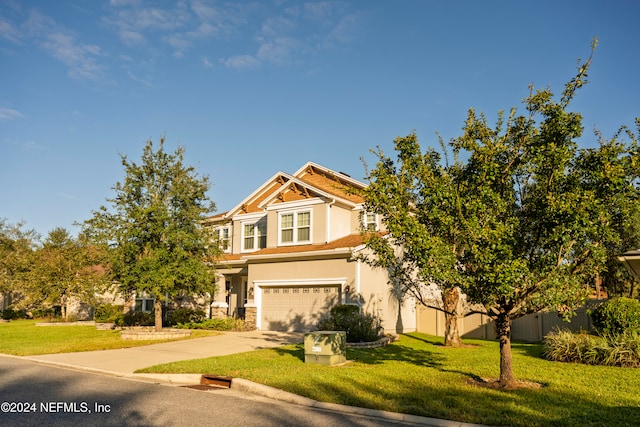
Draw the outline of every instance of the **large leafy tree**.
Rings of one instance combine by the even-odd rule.
[[[97,295],[105,290],[108,284],[104,271],[100,264],[103,259],[103,255],[99,247],[91,244],[82,236],[75,238],[64,228],[56,228],[48,234],[41,247],[34,251],[30,259],[31,265],[24,281],[23,293],[25,298],[22,304],[27,308],[33,308],[60,305],[63,319],[68,320],[69,306],[75,302],[93,303]]]
[[[531,313],[554,308],[568,317],[587,297],[594,272],[605,271],[610,225],[614,223],[612,205],[616,198],[599,198],[607,181],[599,177],[587,185],[589,169],[606,176],[606,169],[585,152],[579,152],[576,140],[582,135],[581,115],[567,110],[576,90],[585,84],[591,57],[585,62],[580,63],[577,75],[567,83],[558,101],[549,89],[534,91],[524,100],[527,115],[517,115],[514,108],[507,117],[501,113],[495,127],[489,126],[485,116],[470,110],[461,136],[450,142],[454,157],[453,164],[444,163],[432,149],[423,154],[414,134],[395,140],[398,158],[395,162],[380,152],[377,166],[370,174],[371,184],[365,197],[365,208],[381,214],[392,237],[385,240],[400,246],[409,269],[446,290],[458,285],[472,302],[479,304],[493,321],[500,341],[500,386],[508,387],[514,384],[510,339],[512,320]],[[393,257],[393,245],[381,244],[385,238],[371,238],[368,243],[384,264]],[[617,153],[621,163],[637,164],[634,151],[625,149]],[[609,146],[604,143],[595,151],[606,158]],[[629,175],[611,178],[617,183],[628,179]]]
[[[422,154],[416,135],[412,133],[406,137],[399,137],[394,141],[398,157],[395,162],[378,149],[376,153],[379,159],[375,168],[368,172],[369,186],[363,192],[366,211],[380,214],[388,234],[365,233],[366,243],[376,256],[365,258],[369,263],[387,270],[395,293],[412,295],[422,305],[443,311],[446,319],[445,330],[445,345],[458,346],[461,342],[457,327],[460,305],[459,291],[463,278],[458,260],[464,251],[461,230],[456,218],[457,200],[456,187],[448,168],[441,164],[441,155],[432,149]],[[436,285],[441,295],[435,295],[430,285]]]
[[[580,184],[592,193],[598,202],[597,208],[603,211],[599,215],[604,226],[600,238],[607,251],[607,259],[605,268],[597,273],[596,284],[605,288],[609,296],[624,296],[633,297],[637,296],[637,287],[634,279],[618,259],[620,255],[629,250],[640,247],[640,193],[638,189],[638,180],[640,172],[640,148],[637,143],[640,133],[640,119],[636,119],[636,134],[626,127],[621,128],[612,138],[606,139],[597,131],[599,147],[582,150],[577,161],[577,165],[581,171]]]
[[[175,296],[212,293],[214,288],[214,270],[210,261],[220,252],[217,245],[211,244],[211,238],[200,222],[205,214],[214,210],[214,205],[206,195],[210,185],[207,177],[198,175],[193,167],[184,164],[184,149],[180,147],[172,154],[165,152],[162,138],[156,150],[151,140],[147,142],[139,164],[128,160],[126,156],[121,156],[126,178],[114,186],[115,197],[107,200],[111,203],[111,210],[103,205],[84,225],[84,231],[94,239],[108,245],[111,249],[109,270],[113,278],[121,283],[121,288],[126,294],[134,291],[154,296],[155,318],[155,329],[162,330],[162,302]]]
[[[24,224],[10,224],[4,219],[0,219],[0,296],[4,297],[4,302],[10,301],[12,296],[20,297],[18,293],[22,288],[22,284],[31,265],[30,258],[36,246],[38,239],[37,233],[33,230],[24,230]]]

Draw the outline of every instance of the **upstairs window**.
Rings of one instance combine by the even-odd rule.
[[[377,214],[373,213],[364,213],[363,216],[363,225],[365,230],[370,231],[377,231],[378,229],[378,218]]]
[[[251,251],[266,248],[267,239],[266,218],[265,218],[253,223],[243,223],[243,244],[242,251]]]
[[[223,252],[227,253],[231,251],[230,230],[230,226],[225,226],[221,227],[217,227],[215,230],[215,235],[218,241]]]
[[[311,241],[311,211],[307,210],[308,211],[303,211],[280,214],[280,243],[285,244],[307,243]]]

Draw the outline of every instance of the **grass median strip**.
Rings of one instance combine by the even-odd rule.
[[[35,326],[36,320],[17,320],[0,324],[0,353],[22,356],[44,354],[62,353],[125,348],[140,346],[175,340],[127,341],[120,339],[120,331],[110,330],[97,330],[92,326],[53,326],[41,327]],[[219,334],[218,332],[208,331],[193,331],[190,337],[179,339],[190,339]]]
[[[304,349],[302,345],[293,345],[227,356],[186,361],[151,367],[140,372],[189,373],[202,373],[240,377],[321,401],[480,424],[520,426],[610,426],[638,425],[640,421],[640,373],[637,369],[591,366],[547,361],[541,358],[542,345],[513,343],[515,377],[542,386],[506,391],[477,386],[477,379],[496,378],[499,372],[499,344],[493,341],[465,340],[465,347],[455,349],[442,347],[440,338],[419,334],[402,335],[398,342],[376,349],[348,349],[347,356],[350,362],[340,366],[327,366],[304,363]]]

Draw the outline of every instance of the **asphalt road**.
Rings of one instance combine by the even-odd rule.
[[[132,380],[45,365],[23,359],[0,356],[0,426],[70,426],[74,425],[111,426],[291,426],[369,426],[414,425],[376,418],[327,411],[244,394],[228,389],[204,391]]]

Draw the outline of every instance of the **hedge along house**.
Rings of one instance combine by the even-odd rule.
[[[314,330],[318,320],[337,304],[358,304],[365,311],[379,316],[387,332],[403,332],[416,331],[415,301],[408,299],[401,303],[389,293],[388,277],[385,270],[372,268],[358,259],[358,254],[366,250],[360,233],[361,229],[378,230],[379,222],[377,216],[363,212],[363,200],[354,190],[366,188],[366,184],[317,164],[309,162],[293,174],[278,172],[228,212],[215,215],[206,219],[204,225],[213,229],[225,253],[216,267],[219,275],[213,306],[227,315],[241,317],[250,311],[255,311],[257,329],[263,330],[304,331]]]

